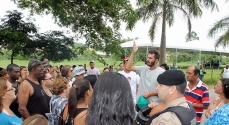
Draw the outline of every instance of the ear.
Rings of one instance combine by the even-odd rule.
[[[176,87],[174,86],[170,86],[169,90],[169,94],[172,94],[176,92]]]

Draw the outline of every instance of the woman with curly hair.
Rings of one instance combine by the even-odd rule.
[[[133,125],[134,123],[135,113],[133,100],[129,83],[125,77],[123,75],[116,72],[106,72],[99,76],[99,77],[93,89],[93,92],[91,100],[89,104],[87,116],[86,121],[86,125]]]
[[[68,80],[62,77],[63,78],[58,78],[53,81],[53,84],[51,90],[52,90],[54,95],[51,97],[50,104],[50,114],[48,120],[49,118],[49,124],[52,125],[57,125],[58,119],[60,117],[62,117],[62,113],[68,101],[69,91],[69,87],[70,89],[68,82]]]

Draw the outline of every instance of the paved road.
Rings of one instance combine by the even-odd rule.
[[[212,89],[209,91],[210,95],[210,101],[217,95],[215,94],[213,89]],[[204,125],[204,123],[206,119],[205,114],[205,110],[202,117],[201,125]]]

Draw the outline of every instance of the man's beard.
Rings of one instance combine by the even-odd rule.
[[[149,62],[147,60],[147,66],[151,67],[155,65],[155,61],[154,61],[149,64],[148,65]]]

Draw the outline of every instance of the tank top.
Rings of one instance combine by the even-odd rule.
[[[79,114],[85,110],[87,110],[87,108],[76,108],[75,112],[74,113],[74,118]]]
[[[223,77],[224,78],[229,78],[229,67],[228,69],[224,68]]]
[[[48,103],[45,96],[46,95],[42,87],[42,86],[36,84],[28,79],[26,79],[31,85],[33,87],[34,93],[30,96],[28,100],[27,109],[30,115],[36,114],[40,114],[46,117],[45,113],[49,113],[49,108]]]

